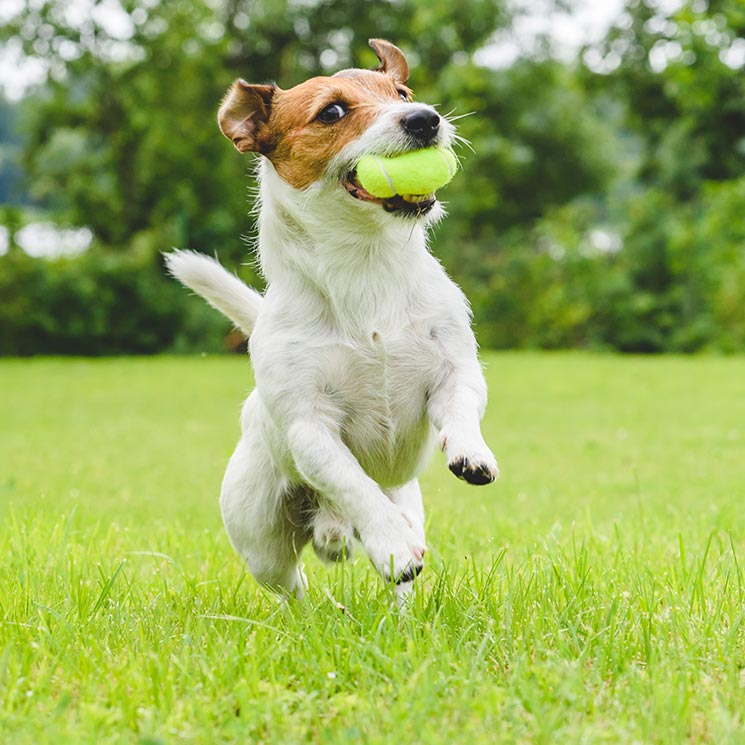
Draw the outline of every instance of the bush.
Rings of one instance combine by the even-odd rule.
[[[187,292],[174,281],[165,276],[159,255],[150,251],[107,252],[94,248],[78,257],[49,260],[31,258],[16,249],[0,258],[0,355],[58,354],[105,355],[132,353],[153,353],[170,349],[222,351],[229,325],[212,310],[190,298]]]
[[[479,341],[488,348],[594,348],[640,353],[676,352],[688,353],[707,349],[726,352],[745,351],[745,223],[740,219],[745,196],[745,179],[706,184],[699,199],[684,204],[674,203],[668,195],[656,189],[648,189],[631,199],[619,246],[596,245],[597,227],[603,218],[599,206],[582,200],[550,211],[528,231],[516,230],[504,236],[495,247],[471,246],[462,251],[462,257],[478,257],[478,266],[458,276],[473,305]]]

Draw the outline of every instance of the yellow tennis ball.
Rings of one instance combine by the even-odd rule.
[[[429,195],[448,183],[454,175],[458,166],[457,158],[451,150],[442,148],[427,148],[411,151],[395,157],[384,157],[372,155],[363,156],[357,166],[356,173],[358,182],[372,197],[389,198],[398,195]]]

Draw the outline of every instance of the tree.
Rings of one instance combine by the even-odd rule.
[[[20,202],[23,198],[20,189],[20,184],[22,173],[18,163],[19,153],[22,146],[22,138],[18,130],[19,107],[8,101],[0,94],[0,205]]]
[[[745,321],[742,300],[745,296],[744,255],[738,230],[724,229],[723,215],[732,215],[732,206],[742,191],[745,157],[745,8],[739,0],[685,0],[671,12],[652,0],[630,0],[620,22],[600,45],[587,51],[585,59],[604,70],[588,74],[589,85],[622,105],[625,123],[642,147],[633,189],[615,213],[626,215],[621,226],[624,248],[616,270],[624,279],[622,293],[614,296],[611,344],[630,351],[693,351],[709,345],[731,350],[737,347]]]
[[[239,157],[215,128],[215,113],[220,97],[234,77],[289,86],[309,77],[352,65],[374,67],[377,63],[367,44],[368,35],[389,37],[406,51],[412,67],[411,83],[419,99],[439,103],[443,113],[450,112],[475,153],[462,146],[463,168],[442,196],[451,216],[434,234],[433,249],[472,298],[482,340],[497,345],[514,344],[520,328],[538,345],[580,344],[589,336],[579,321],[589,301],[573,292],[571,314],[555,313],[559,291],[541,305],[547,313],[532,313],[530,305],[547,275],[571,284],[573,275],[547,255],[541,225],[548,211],[565,216],[547,223],[558,226],[582,213],[571,205],[579,198],[597,205],[614,166],[614,137],[575,69],[550,60],[521,60],[507,71],[478,67],[473,56],[509,18],[503,0],[390,0],[352,4],[342,0],[317,0],[304,3],[262,0],[122,0],[121,18],[115,26],[96,13],[76,20],[65,0],[29,1],[0,33],[23,40],[27,54],[41,55],[49,66],[49,82],[27,100],[28,137],[24,163],[36,200],[72,223],[90,225],[98,239],[92,252],[137,256],[134,271],[162,273],[158,251],[176,245],[216,253],[254,285],[261,282],[243,262],[247,249],[238,238],[254,232],[245,192],[252,160]],[[555,333],[543,327],[551,314],[564,317]],[[571,267],[593,278],[593,266],[579,259]],[[579,236],[590,220],[585,216],[566,233]],[[96,272],[89,261],[81,271],[87,278]],[[143,280],[143,295],[158,286]],[[158,343],[179,332],[171,326]],[[174,303],[171,293],[162,292],[163,303]],[[132,348],[152,349],[151,340]],[[4,286],[14,287],[11,275]]]
[[[95,16],[72,23],[66,0],[29,4],[7,25],[3,35],[23,39],[26,53],[43,56],[51,71],[48,85],[34,100],[24,166],[33,184],[33,196],[74,223],[89,225],[103,245],[124,249],[136,235],[150,232],[162,248],[175,243],[210,252],[218,249],[237,258],[245,250],[235,238],[251,233],[253,223],[246,213],[245,165],[215,130],[215,112],[218,101],[233,78],[240,76],[257,81],[276,79],[285,86],[328,69],[375,59],[366,44],[369,29],[396,37],[397,41],[431,55],[427,65],[447,65],[456,50],[478,48],[504,14],[500,2],[470,0],[457,4],[411,0],[400,2],[366,2],[353,6],[340,0],[322,0],[315,4],[229,0],[216,4],[200,0],[178,0],[157,4],[135,0],[124,1],[116,33]],[[415,68],[415,80],[427,83],[427,67]]]
[[[745,8],[740,0],[685,0],[674,12],[666,12],[653,0],[631,0],[627,5],[623,20],[594,51],[615,65],[615,69],[595,81],[597,85],[614,92],[625,105],[627,123],[642,139],[645,145],[639,176],[642,182],[669,191],[676,200],[686,200],[696,196],[704,182],[738,178],[745,170]]]

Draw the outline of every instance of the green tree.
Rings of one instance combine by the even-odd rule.
[[[329,68],[375,59],[365,45],[370,30],[394,36],[404,46],[414,46],[428,56],[427,65],[446,65],[456,49],[474,49],[486,39],[502,16],[501,3],[473,0],[453,5],[412,0],[351,5],[338,0],[322,1],[315,5],[281,2],[178,0],[156,4],[133,0],[123,3],[118,39],[93,17],[73,24],[66,0],[48,0],[26,5],[6,27],[3,35],[23,39],[27,54],[41,55],[50,68],[50,81],[41,94],[34,97],[25,163],[35,198],[77,224],[89,224],[102,244],[122,249],[136,235],[149,230],[163,247],[173,243],[207,251],[221,250],[236,257],[244,251],[236,237],[250,233],[252,225],[246,206],[246,162],[237,157],[215,129],[215,111],[221,95],[235,76],[260,81],[275,79],[284,87]],[[421,82],[428,77],[423,65],[414,73]]]
[[[630,0],[621,21],[602,44],[587,53],[586,59],[607,68],[603,74],[590,74],[589,85],[622,105],[626,126],[642,146],[632,196],[622,203],[625,219],[621,226],[624,248],[616,269],[624,291],[614,297],[607,338],[617,348],[634,351],[692,351],[705,347],[736,349],[745,321],[745,306],[734,301],[745,297],[745,280],[741,271],[745,256],[737,229],[711,230],[713,223],[724,227],[720,215],[732,213],[733,198],[742,192],[742,178],[745,168],[745,8],[739,0],[686,0],[669,12],[653,0]]]
[[[20,185],[22,177],[19,161],[23,141],[19,129],[19,106],[8,101],[0,93],[0,204],[17,203],[23,201],[24,197]]]
[[[668,192],[678,201],[695,197],[704,182],[738,178],[745,170],[745,7],[740,0],[686,0],[673,12],[666,13],[654,0],[631,0],[626,7],[624,23],[612,30],[598,51],[617,67],[608,75],[600,77],[599,84],[617,96],[625,105],[627,123],[642,139],[645,145],[639,176],[643,183],[657,186]]]
[[[27,54],[40,55],[51,71],[48,83],[26,101],[29,136],[23,161],[36,199],[50,211],[71,222],[91,226],[98,240],[92,254],[135,254],[139,258],[126,270],[134,283],[136,271],[160,273],[157,252],[174,244],[214,253],[235,267],[246,259],[246,248],[238,238],[253,233],[245,185],[252,186],[250,159],[240,158],[218,132],[214,121],[217,103],[230,81],[238,76],[257,82],[276,81],[284,87],[349,65],[375,66],[375,57],[366,45],[370,35],[393,39],[410,57],[415,94],[457,117],[458,128],[476,152],[460,149],[465,167],[443,195],[451,215],[434,236],[434,249],[472,298],[482,341],[494,345],[530,344],[548,346],[605,343],[598,317],[591,312],[593,282],[600,263],[570,246],[561,262],[546,248],[557,231],[581,243],[603,208],[601,196],[614,169],[616,141],[595,98],[589,95],[575,69],[550,60],[522,60],[508,70],[489,70],[475,64],[473,55],[509,18],[504,1],[391,0],[353,4],[340,0],[319,0],[311,3],[259,0],[172,0],[163,3],[123,0],[120,22],[115,29],[96,15],[77,21],[64,0],[46,0],[25,5],[0,34],[23,40]],[[190,336],[176,326],[134,348],[144,349]],[[82,277],[95,271],[87,259],[79,264]],[[144,295],[158,294],[157,285],[143,281]],[[250,267],[240,266],[244,279],[258,283]],[[163,304],[175,302],[171,293],[162,293]],[[169,325],[175,316],[163,309]]]

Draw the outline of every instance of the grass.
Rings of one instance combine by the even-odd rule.
[[[251,385],[249,363],[233,358],[2,361],[0,372],[0,742],[20,743],[411,742],[415,743],[492,742],[745,742],[745,509],[745,358],[624,358],[570,354],[486,354],[491,399],[484,429],[504,472],[497,485],[476,490],[452,478],[438,453],[423,477],[431,554],[409,614],[401,617],[364,558],[329,570],[307,555],[310,590],[306,603],[281,604],[246,576],[221,527],[216,499],[223,469],[237,438],[239,403]]]

